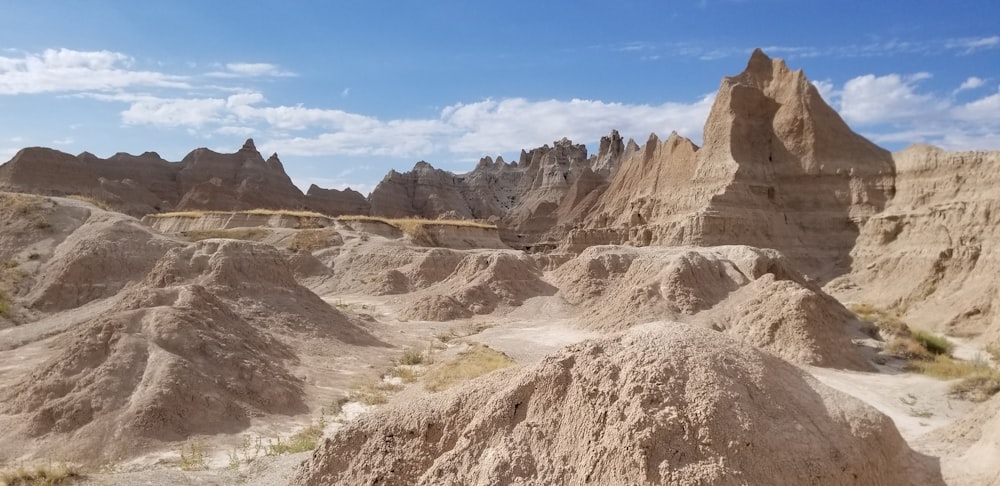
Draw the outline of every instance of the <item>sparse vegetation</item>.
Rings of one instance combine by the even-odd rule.
[[[419,377],[418,372],[414,368],[405,366],[398,366],[390,369],[389,375],[393,377],[398,378],[404,383],[411,383],[416,382]]]
[[[496,229],[496,225],[472,220],[454,220],[444,219],[434,220],[414,218],[388,218],[354,215],[337,216],[337,221],[348,222],[357,222],[382,223],[396,228],[415,240],[433,244],[433,238],[426,228],[430,226],[445,226],[468,227],[487,229]]]
[[[242,211],[215,211],[203,210],[184,211],[150,214],[146,216],[157,218],[200,218],[209,215],[226,215],[243,214],[269,216],[286,216],[302,218],[319,218],[328,220],[332,217],[319,213],[310,211],[290,210],[256,209]]]
[[[82,473],[76,466],[63,463],[49,463],[51,464],[28,466],[19,466],[13,469],[0,472],[0,484],[7,486],[44,486],[66,484],[75,479],[82,477]]]
[[[192,242],[215,238],[221,238],[242,240],[255,241],[260,241],[270,234],[267,230],[260,228],[234,228],[230,229],[206,230],[194,230],[181,233]]]
[[[105,202],[101,200],[97,199],[93,197],[82,195],[69,195],[68,198],[77,200],[89,203],[103,210],[107,211],[111,211],[110,206]]]
[[[208,455],[204,443],[200,440],[194,440],[181,445],[179,464],[180,468],[185,471],[207,470],[208,466],[207,461]]]
[[[335,244],[334,231],[330,229],[304,229],[296,232],[289,245],[289,249],[296,252],[306,252],[310,253],[319,249],[331,246]]]
[[[0,290],[0,316],[5,317],[10,317],[12,310],[12,306],[13,304],[10,298],[4,290]]]
[[[360,382],[354,385],[349,393],[349,400],[356,401],[368,405],[379,405],[388,402],[388,394],[400,390],[403,386],[388,382],[380,378]]]
[[[419,349],[407,348],[403,353],[399,359],[399,364],[404,365],[418,365],[423,363],[425,359],[424,355]]]
[[[945,337],[935,335],[924,331],[916,330],[911,335],[913,339],[929,352],[934,355],[950,355],[954,348],[954,344],[949,341]]]
[[[309,451],[315,449],[319,441],[323,436],[326,425],[325,417],[321,415],[317,422],[312,422],[306,427],[291,436],[285,440],[278,438],[273,441],[269,441],[268,448],[268,455],[290,454]]]
[[[425,375],[425,387],[432,391],[441,391],[461,382],[469,380],[493,371],[513,365],[514,361],[508,356],[483,345],[476,344],[453,359],[431,367]]]

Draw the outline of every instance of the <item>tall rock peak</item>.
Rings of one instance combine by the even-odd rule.
[[[256,152],[257,150],[255,146],[254,142],[252,138],[248,138],[245,142],[240,150],[243,151],[252,151]]]

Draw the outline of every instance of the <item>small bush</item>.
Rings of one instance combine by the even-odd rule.
[[[923,331],[912,331],[912,338],[933,355],[950,355],[954,348],[954,344],[947,340],[946,338]]]
[[[420,350],[411,348],[405,350],[399,360],[399,364],[406,365],[418,365],[423,363],[425,359],[423,354]]]
[[[326,425],[325,418],[321,416],[318,422],[310,424],[302,430],[291,436],[287,440],[277,439],[273,442],[269,441],[268,451],[268,455],[292,454],[314,450],[323,436]]]
[[[504,354],[482,345],[475,345],[470,349],[461,353],[454,359],[435,366],[429,369],[425,376],[425,387],[432,391],[440,391],[448,388],[458,383],[472,379],[495,370],[510,366],[515,363],[511,358]]]
[[[8,486],[42,486],[67,484],[74,479],[82,477],[80,470],[75,466],[62,463],[52,463],[52,464],[29,466],[31,467],[20,466],[12,470],[0,472],[0,484]]]
[[[191,471],[204,470],[208,469],[207,460],[207,452],[203,442],[199,440],[195,440],[181,446],[180,452],[180,459],[179,464],[181,469],[185,471]]]
[[[890,339],[885,348],[886,353],[903,359],[925,361],[934,359],[934,355],[927,350],[923,345],[910,337],[901,337],[897,336]]]

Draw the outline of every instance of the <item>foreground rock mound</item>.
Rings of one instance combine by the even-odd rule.
[[[84,462],[117,460],[196,434],[236,433],[250,425],[250,418],[270,414],[299,414],[307,411],[303,398],[303,382],[289,370],[299,361],[291,342],[311,342],[331,351],[347,346],[378,343],[363,329],[296,282],[280,253],[268,245],[232,240],[209,240],[169,250],[140,284],[129,287],[107,313],[57,338],[58,353],[0,394],[0,442],[19,445],[16,451],[0,446],[0,458],[10,459],[35,449],[42,455]]]
[[[584,321],[592,327],[608,330],[620,330],[641,323],[665,319],[704,324],[739,337],[749,343],[797,363],[868,371],[872,367],[851,340],[864,337],[862,324],[837,301],[806,280],[776,251],[742,246],[700,247],[652,247],[596,246],[589,248],[554,272],[562,296],[569,302],[584,309]]]
[[[568,484],[699,485],[735,484],[816,485],[869,484],[940,484],[940,478],[920,467],[889,418],[858,401],[822,385],[790,364],[745,346],[718,333],[681,324],[652,324],[615,336],[574,345],[526,369],[498,373],[440,395],[365,415],[336,433],[304,465],[292,483],[303,485],[340,484],[426,485],[505,484],[537,485]]]

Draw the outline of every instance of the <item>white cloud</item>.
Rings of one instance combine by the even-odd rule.
[[[969,77],[956,92],[938,94],[919,91],[919,82],[930,77],[926,72],[907,76],[896,74],[877,76],[872,74],[856,77],[846,82],[839,92],[835,86],[825,86],[821,89],[841,94],[839,98],[840,113],[848,122],[856,125],[864,135],[879,144],[895,144],[930,143],[949,150],[994,149],[1000,148],[1000,90],[966,103],[955,104],[954,93],[966,89],[975,89],[986,82],[978,77]]]
[[[269,149],[291,155],[372,155],[416,158],[438,153],[482,155],[487,154],[514,153],[567,137],[578,143],[594,143],[613,129],[642,138],[654,131],[664,136],[673,130],[699,140],[702,127],[714,98],[706,96],[692,104],[668,103],[661,105],[632,105],[589,100],[559,100],[531,101],[521,98],[482,101],[468,104],[457,104],[443,108],[437,119],[404,119],[384,121],[358,115],[359,119],[342,125],[341,130],[324,132],[314,136],[296,136],[272,139],[262,144]],[[272,112],[286,107],[264,109]]]
[[[344,98],[348,97],[350,93],[350,89],[349,87],[345,87],[341,92],[341,97],[345,97]]]
[[[0,56],[0,94],[7,95],[58,92],[80,92],[93,91],[104,92],[133,87],[189,88],[186,77],[156,72],[130,69],[134,61],[124,54],[108,51],[79,51],[67,49],[49,49],[37,54],[23,53],[16,57]]]
[[[985,80],[981,78],[973,76],[966,79],[959,87],[955,92],[957,92],[979,88],[985,84]]]
[[[982,124],[990,124],[995,125],[1000,129],[1000,89],[998,92],[971,102],[956,107],[952,112],[955,118],[960,120]]]
[[[837,97],[841,94],[835,90],[834,83],[829,80],[816,80],[811,82],[817,89],[821,96],[828,103],[830,103]]]
[[[918,73],[908,76],[893,74],[878,76],[871,74],[856,77],[846,82],[841,93],[840,113],[849,122],[861,124],[872,124],[901,121],[909,121],[919,118],[925,118],[934,116],[947,108],[947,103],[935,99],[931,94],[921,94],[917,92],[917,83],[930,77],[930,73]]]

